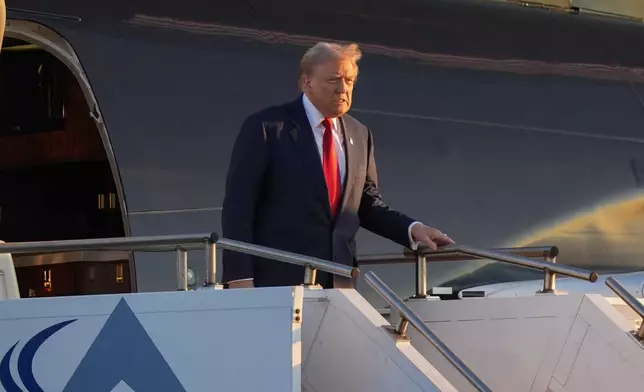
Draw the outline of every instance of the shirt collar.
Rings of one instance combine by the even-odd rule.
[[[305,93],[303,95],[302,100],[305,111],[308,119],[311,125],[312,129],[316,130],[315,129],[320,126],[325,117],[323,115],[312,103]],[[337,118],[332,118],[332,124],[333,130],[338,130],[337,123]]]

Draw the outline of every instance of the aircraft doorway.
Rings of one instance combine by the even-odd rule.
[[[11,38],[6,34],[0,54],[0,239],[7,242],[42,241],[125,236],[125,230],[117,188],[102,139],[80,84],[70,69],[62,62],[42,47],[16,38]],[[18,255],[14,256],[21,297],[31,297],[132,292],[129,253],[77,252],[53,255]]]

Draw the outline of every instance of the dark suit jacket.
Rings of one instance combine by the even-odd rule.
[[[365,126],[349,115],[341,116],[340,121],[347,160],[346,180],[340,213],[334,219],[331,214],[321,160],[301,98],[293,102],[265,109],[251,115],[245,120],[235,143],[227,176],[222,218],[223,237],[316,257],[351,266],[356,266],[356,251],[355,236],[360,226],[372,232],[409,248],[408,227],[414,220],[389,208],[384,202],[379,191],[372,133]],[[272,261],[232,251],[223,251],[223,282],[254,277],[255,286],[286,286],[303,284],[304,268],[296,265]],[[317,282],[326,287],[332,287],[332,280],[328,274],[318,271]]]

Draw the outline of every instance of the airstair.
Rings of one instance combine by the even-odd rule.
[[[53,391],[193,391],[218,390],[253,391],[474,391],[551,392],[639,390],[644,380],[644,327],[634,328],[634,320],[644,318],[644,306],[613,277],[604,282],[618,296],[610,300],[601,295],[568,293],[555,291],[555,274],[593,281],[599,279],[596,273],[529,257],[535,249],[484,250],[458,245],[430,253],[425,249],[387,259],[416,263],[417,296],[403,301],[371,271],[363,279],[390,304],[391,313],[388,321],[354,289],[322,289],[314,283],[317,270],[357,278],[360,270],[324,260],[217,237],[216,233],[189,235],[0,244],[0,364],[0,392]],[[168,292],[20,299],[11,255],[93,250],[176,252],[177,292]],[[511,263],[544,271],[544,287],[532,297],[439,300],[427,295],[427,258],[466,255]],[[216,247],[257,255],[306,267],[302,286],[225,290],[215,283]],[[196,290],[187,289],[187,251],[204,250],[207,274],[203,286]]]

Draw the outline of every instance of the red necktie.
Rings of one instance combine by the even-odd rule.
[[[322,123],[325,129],[323,140],[323,168],[327,186],[332,216],[335,216],[339,209],[342,194],[338,158],[335,146],[332,128],[332,124],[331,119],[325,118]]]

